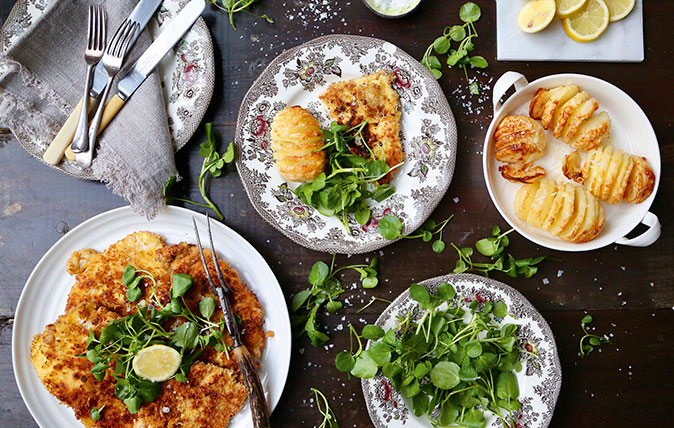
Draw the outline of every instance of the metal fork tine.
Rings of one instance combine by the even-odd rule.
[[[129,21],[129,24],[126,29],[124,33],[120,39],[120,45],[117,51],[116,56],[122,57],[126,54],[129,44],[135,33],[138,24],[132,21]]]
[[[132,39],[134,38],[140,27],[140,25],[138,22],[134,22],[134,24],[133,24],[130,32],[125,39],[125,42],[122,49],[121,54],[123,57],[127,54]]]
[[[213,241],[210,222],[210,217],[207,212],[207,229],[211,248],[212,256],[215,267],[216,272],[221,286],[225,292],[225,294],[231,294],[231,289],[226,281],[219,265]]]
[[[87,39],[87,49],[91,49],[93,45],[94,34],[93,30],[94,26],[95,13],[94,6],[89,6],[88,14],[88,18]]]
[[[113,55],[114,53],[114,47],[119,37],[119,35],[125,26],[127,24],[124,24],[117,29],[113,36],[113,37],[107,47],[106,51],[106,55]]]
[[[128,27],[130,21],[128,19],[124,24],[119,27],[114,36],[108,48],[107,55],[118,56],[117,52],[120,42],[123,38],[123,34]]]
[[[107,33],[107,25],[105,25],[106,17],[105,9],[101,6],[99,6],[99,7],[101,11],[101,24],[100,26],[102,31],[102,35],[101,37],[99,46],[99,50],[103,51],[105,49],[105,45]]]
[[[204,251],[201,243],[197,225],[195,217],[193,217],[194,230],[196,238],[199,251],[200,258],[210,287],[213,294],[217,295],[216,288],[215,284],[210,274],[205,257],[203,251]]]
[[[94,47],[95,51],[100,49],[100,42],[102,38],[102,33],[103,29],[102,28],[101,11],[100,6],[96,6],[96,30]]]
[[[100,41],[99,50],[104,51],[106,42],[107,32],[107,25],[105,25],[106,18],[106,14],[105,10],[103,6],[99,6],[101,11],[101,24],[100,26],[102,31],[102,35]]]

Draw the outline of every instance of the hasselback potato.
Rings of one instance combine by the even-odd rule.
[[[588,152],[586,161],[581,168],[581,155],[577,151],[566,156],[562,169],[565,176],[570,179],[584,185],[596,197],[611,204],[617,204],[624,200],[629,203],[640,203],[649,197],[655,186],[655,175],[651,167],[645,158],[636,156],[626,153],[619,149],[614,150],[611,146],[605,146]]]
[[[289,181],[310,182],[324,170],[326,163],[326,156],[324,150],[318,150],[325,144],[319,122],[304,108],[297,106],[287,107],[276,114],[271,127],[272,150],[274,159],[282,175]]]
[[[588,242],[598,236],[602,229],[605,221],[604,209],[599,200],[582,187],[572,185],[568,183],[558,183],[554,180],[544,179],[532,183],[523,185],[516,196],[515,203],[515,210],[519,219],[537,228],[542,229],[559,238],[576,243]]]
[[[576,85],[568,85],[549,89],[538,89],[530,104],[529,114],[532,118],[541,120],[542,127],[547,130],[552,129],[553,135],[578,150],[590,150],[597,147],[609,138],[611,122],[608,113],[604,112],[593,115],[599,107],[599,103]]]

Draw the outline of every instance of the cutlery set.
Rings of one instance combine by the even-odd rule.
[[[87,168],[91,166],[95,151],[97,137],[117,114],[136,90],[154,70],[162,59],[193,25],[205,8],[205,0],[191,0],[181,11],[162,31],[131,68],[118,82],[116,94],[107,102],[108,96],[112,88],[115,77],[122,67],[129,51],[163,0],[141,0],[129,16],[119,27],[106,47],[106,25],[105,12],[101,6],[90,6],[89,13],[85,59],[87,66],[84,95],[49,146],[43,156],[44,161],[52,165],[58,164],[64,155],[71,160],[75,160],[80,167]],[[98,102],[93,118],[89,122],[89,115]]]

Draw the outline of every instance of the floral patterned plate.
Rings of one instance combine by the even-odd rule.
[[[414,231],[426,220],[442,198],[451,182],[456,156],[457,133],[454,118],[443,92],[436,80],[419,62],[393,44],[374,38],[345,35],[331,35],[318,38],[283,53],[272,62],[254,83],[244,99],[239,112],[235,137],[238,170],[252,204],[264,219],[295,242],[318,251],[355,254],[375,250],[392,243],[381,237],[376,227],[380,218],[389,213],[397,215],[405,223],[404,234]],[[350,234],[335,217],[326,217],[301,202],[285,185],[295,188],[299,183],[287,183],[274,164],[270,144],[270,124],[276,112],[288,105],[299,105],[308,109],[326,128],[330,121],[318,97],[332,82],[351,79],[376,72],[381,69],[395,73],[397,77],[394,88],[400,96],[402,108],[401,135],[406,156],[405,164],[396,174],[392,183],[396,188],[396,193],[381,203],[372,202],[372,219],[364,226],[349,218]]]
[[[170,129],[176,151],[183,147],[195,132],[206,111],[212,95],[214,84],[214,57],[212,40],[208,29],[203,19],[199,18],[193,27],[173,49],[173,54],[166,56],[157,68],[162,81]],[[0,52],[5,51],[43,12],[50,0],[17,0],[8,17],[0,30]],[[155,38],[160,32],[163,24],[170,21],[182,8],[187,2],[183,0],[164,0],[155,16],[148,24],[149,33]],[[41,161],[49,142],[34,140],[28,135],[15,135],[21,146],[32,155]],[[83,169],[72,161],[65,161],[53,167],[71,176],[83,179],[94,179],[89,169]]]
[[[549,326],[543,317],[524,296],[512,287],[494,280],[471,274],[451,274],[426,280],[420,283],[434,293],[440,284],[447,282],[455,287],[458,298],[467,302],[477,300],[482,303],[489,301],[496,302],[501,301],[507,304],[509,313],[504,321],[519,325],[518,340],[517,346],[538,356],[522,359],[523,370],[516,374],[519,386],[522,409],[514,413],[518,427],[535,428],[544,428],[549,426],[562,383],[561,367],[553,334]],[[433,427],[427,419],[418,418],[411,413],[404,398],[394,390],[388,380],[380,374],[373,378],[362,380],[362,388],[368,411],[375,428],[410,428]],[[405,316],[409,313],[415,314],[419,306],[411,298],[408,290],[397,297],[384,311],[376,321],[376,325],[386,329],[397,326],[397,317]],[[495,416],[487,417],[487,427],[503,427],[502,423]]]

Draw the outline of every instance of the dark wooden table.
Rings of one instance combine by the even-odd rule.
[[[495,2],[488,0],[477,0],[483,11],[478,27],[477,51],[491,62],[481,80],[484,84],[508,70],[520,71],[530,79],[561,72],[577,72],[593,75],[615,84],[636,100],[651,120],[660,143],[663,172],[659,193],[652,208],[663,224],[663,236],[649,248],[610,247],[586,253],[562,253],[540,248],[519,236],[512,236],[511,251],[518,256],[550,255],[562,261],[544,261],[539,274],[528,280],[496,276],[519,290],[543,313],[554,331],[563,367],[563,386],[551,427],[671,427],[671,411],[674,407],[674,237],[670,215],[674,208],[674,128],[674,82],[672,71],[674,14],[669,0],[645,1],[646,60],[640,64],[534,63],[496,62]],[[447,24],[456,23],[460,1],[426,0],[415,14],[400,20],[386,20],[370,14],[360,0],[330,0],[326,6],[319,0],[266,0],[258,7],[277,19],[273,26],[242,15],[237,33],[228,26],[226,16],[210,9],[205,16],[214,37],[218,65],[215,93],[205,120],[214,122],[222,141],[229,141],[234,133],[236,116],[242,96],[265,65],[284,50],[320,35],[338,33],[369,35],[388,40],[418,58]],[[39,258],[69,229],[94,215],[126,203],[99,183],[74,180],[35,161],[14,142],[0,143],[0,270],[4,279],[0,288],[0,427],[36,427],[16,388],[11,361],[11,333],[16,304],[25,281]],[[359,315],[354,312],[362,305],[347,306],[337,314],[321,319],[332,331],[334,348],[313,348],[304,337],[294,342],[290,375],[283,396],[272,418],[275,427],[313,426],[319,422],[319,414],[310,402],[310,387],[317,387],[327,394],[342,427],[371,427],[358,380],[349,380],[334,368],[334,355],[347,346],[347,333],[333,331],[343,317],[359,325],[361,318],[373,322],[384,306],[378,302]],[[459,135],[458,157],[452,185],[433,216],[437,220],[456,213],[444,236],[459,245],[469,245],[488,234],[493,224],[507,226],[490,201],[482,176],[481,151],[484,135],[491,118],[489,97],[482,95],[484,110],[470,113],[453,93],[458,86],[466,93],[463,73],[451,69],[440,81],[457,120]],[[307,286],[306,278],[312,262],[330,257],[298,246],[261,220],[249,202],[233,167],[226,176],[213,181],[209,191],[226,216],[226,223],[250,241],[264,255],[279,279],[287,297]],[[390,298],[397,295],[413,281],[451,272],[456,256],[450,251],[436,256],[428,245],[416,240],[396,243],[382,250],[381,285],[367,294]],[[598,332],[614,333],[614,343],[582,360],[578,355],[579,321],[587,311],[593,315]],[[188,179],[182,183],[182,193],[198,199],[195,177],[200,167],[198,144],[205,138],[201,130],[177,156],[179,172]],[[0,4],[0,22],[6,18],[13,2],[4,0]],[[308,11],[311,3],[327,15]],[[350,261],[360,261],[371,255],[351,257]],[[346,256],[337,256],[337,263],[346,263]]]

